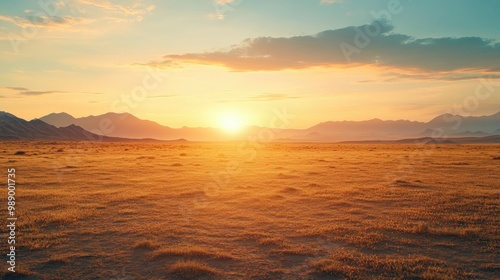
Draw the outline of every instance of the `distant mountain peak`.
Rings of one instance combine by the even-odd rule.
[[[69,126],[69,125],[74,123],[75,119],[72,115],[69,114],[64,112],[60,112],[62,113],[52,113],[48,115],[44,116],[40,118],[39,119],[44,122],[55,126],[58,127],[64,127]]]
[[[4,117],[17,118],[16,116],[4,111],[0,111],[0,117]]]
[[[59,112],[61,113],[52,112],[54,113],[50,113],[50,114],[46,116],[62,116],[69,117],[73,117],[73,116],[65,112]]]
[[[435,117],[431,120],[430,119],[429,123],[436,122],[440,122],[444,120],[453,118],[453,117],[457,116],[462,117],[458,115],[454,115],[450,113],[445,113],[440,115],[439,115]]]

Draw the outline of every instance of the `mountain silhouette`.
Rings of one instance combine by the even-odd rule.
[[[66,113],[59,113],[55,114],[50,114],[39,119],[57,127],[67,126],[68,124],[73,124],[81,127],[90,132],[111,137],[139,138],[171,139],[172,129],[152,121],[142,120],[130,114],[126,113],[121,114],[115,113],[108,113],[96,116],[89,116],[80,118],[76,118]]]
[[[438,129],[446,134],[459,134],[467,132],[478,132],[488,134],[494,134],[499,127],[500,123],[500,112],[489,116],[464,116],[448,114],[444,114],[437,117],[433,119],[427,123],[427,128],[432,129]]]
[[[305,129],[272,129],[273,140],[285,139],[289,141],[335,142],[348,141],[385,140],[411,139],[424,137],[447,138],[486,136],[500,134],[500,112],[492,115],[475,117],[446,114],[438,116],[427,122],[403,120],[387,120],[373,119],[365,121],[331,121],[323,122]],[[58,128],[63,128],[73,125],[80,127],[92,134],[112,137],[142,139],[147,138],[166,140],[183,138],[192,141],[210,141],[243,140],[250,135],[255,135],[264,128],[256,126],[249,126],[238,134],[231,134],[217,128],[191,128],[187,127],[175,128],[164,126],[152,121],[140,119],[128,113],[108,113],[100,115],[76,118],[66,113],[53,113],[39,119]]]
[[[5,140],[43,139],[66,140],[96,140],[102,138],[102,136],[90,133],[82,128],[72,124],[66,127],[58,128],[37,119],[29,121],[24,120],[6,112],[0,112],[0,139]]]
[[[69,123],[79,126],[90,132],[111,137],[118,137],[139,139],[148,138],[166,140],[183,138],[191,140],[202,141],[209,141],[232,140],[237,139],[237,136],[226,133],[220,129],[212,128],[194,128],[184,127],[176,129],[161,125],[152,121],[140,119],[128,113],[108,113],[96,116],[90,116],[79,118],[75,118],[66,113],[53,113],[40,118],[41,120],[58,127],[66,126]]]
[[[500,135],[490,135],[492,136],[476,137],[465,137],[443,138],[434,138],[430,137],[414,138],[395,140],[377,140],[355,141],[343,141],[338,143],[351,144],[496,144],[500,143]]]
[[[72,116],[66,113],[62,112],[63,113],[52,113],[39,119],[49,124],[53,125],[57,127],[66,127],[72,124],[76,124],[76,119]]]
[[[385,140],[386,139],[396,139],[411,136],[418,136],[418,133],[426,129],[426,124],[421,122],[402,120],[389,120],[371,119],[373,120],[361,121],[334,121],[324,122],[307,129],[308,133],[318,133],[329,139],[346,140],[377,139]]]
[[[0,140],[66,140],[89,141],[113,141],[115,142],[130,141],[134,140],[123,138],[102,136],[88,131],[76,125],[72,124],[65,127],[57,127],[49,124],[39,119],[27,121],[9,113],[0,111]],[[152,139],[140,139],[143,141],[155,141]]]

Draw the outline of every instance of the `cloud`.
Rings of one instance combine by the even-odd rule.
[[[118,4],[116,4],[106,0],[78,0],[77,3],[83,6],[93,7],[105,12],[107,12],[116,15],[114,16],[109,16],[105,17],[112,20],[112,22],[131,21],[142,21],[144,16],[152,11],[156,8],[154,5],[146,5],[140,2],[138,2],[133,5],[129,6]]]
[[[63,93],[60,91],[33,91],[29,90],[31,91],[22,91],[18,93],[21,95],[33,96],[42,95],[58,93]]]
[[[23,91],[28,90],[27,88],[19,87],[5,87],[3,88],[17,91]]]
[[[65,93],[62,91],[56,91],[52,90],[48,91],[41,91],[31,90],[27,88],[21,87],[2,87],[2,89],[7,89],[5,90],[13,91],[17,92],[17,95],[32,96],[42,95],[58,93]]]
[[[70,92],[66,91],[50,90],[43,91],[37,90],[31,90],[27,88],[21,87],[1,87],[0,89],[4,89],[17,92],[17,95],[30,96],[36,96],[54,94],[65,93],[69,93],[90,94],[101,94],[103,93],[89,92]]]
[[[252,102],[252,101],[256,102],[261,101],[259,102],[275,101],[279,100],[296,99],[301,97],[294,96],[290,96],[285,94],[269,93],[264,93],[262,94],[243,99],[234,99],[224,100],[218,101],[222,103],[239,102]]]
[[[394,33],[392,24],[381,21],[376,21],[372,23],[360,26],[352,26],[340,29],[324,31],[314,35],[283,38],[266,37],[250,38],[226,50],[200,53],[170,54],[163,57],[163,61],[153,63],[169,67],[175,64],[183,64],[190,63],[222,66],[234,71],[277,71],[289,69],[304,69],[316,67],[346,67],[369,66],[387,69],[401,69],[412,71],[432,73],[460,71],[469,71],[476,74],[488,71],[498,72],[498,68],[500,64],[500,43],[490,40],[477,37],[466,37],[454,38],[450,37],[417,39],[406,35]]]
[[[67,16],[52,16],[40,15],[36,16],[31,14],[24,16],[4,16],[0,15],[0,20],[8,22],[21,28],[32,27],[48,27],[64,29],[73,29],[77,25],[83,24],[87,24],[93,22],[94,20],[86,18]]]
[[[66,2],[62,1],[55,2],[58,8],[57,15],[50,16],[39,10],[24,9],[23,15],[0,15],[0,21],[4,21],[21,28],[43,28],[48,30],[63,31],[93,32],[97,29],[102,30],[104,24],[106,28],[113,24],[118,24],[142,21],[145,16],[155,9],[155,5],[147,5],[139,1],[129,6],[120,4],[116,4],[106,0],[75,0]]]
[[[62,17],[58,16],[54,16],[50,17],[46,16],[33,16],[31,15],[26,17],[31,25],[36,26],[70,26],[72,27],[76,25],[83,24],[87,24],[95,21],[92,19],[78,17],[66,16]]]
[[[14,17],[12,17],[0,15],[0,20],[3,21],[11,23],[16,24],[16,21]]]
[[[137,3],[132,6],[126,6],[109,2],[105,0],[79,0],[79,3],[86,5],[97,7],[105,10],[113,12],[117,12],[130,15],[139,15],[149,11],[154,10],[155,6],[151,5],[149,6],[145,6],[141,3]]]
[[[410,79],[433,80],[438,80],[455,81],[477,79],[500,79],[500,74],[482,73],[474,73],[460,72],[456,73],[452,72],[444,73],[420,73],[409,74],[393,73],[391,72],[384,75],[391,77],[382,81],[391,82],[396,80],[405,79]],[[368,80],[363,82],[369,82]]]
[[[213,5],[215,10],[214,13],[209,14],[208,16],[210,19],[217,20],[222,20],[226,17],[225,16],[227,13],[232,11],[244,1],[242,0],[212,0]]]

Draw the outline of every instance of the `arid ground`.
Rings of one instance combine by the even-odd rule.
[[[0,149],[0,160],[5,180],[7,168],[16,168],[17,181],[18,247],[16,274],[20,279],[375,279],[493,279],[500,274],[500,145],[441,145],[425,144],[403,145],[296,144],[206,143],[152,143],[2,142]],[[5,261],[7,252],[6,231],[4,226],[2,276],[11,280]],[[5,191],[1,203],[7,205]]]

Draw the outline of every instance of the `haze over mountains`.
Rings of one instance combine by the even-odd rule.
[[[89,140],[103,138],[98,135],[93,134],[88,132],[82,128],[72,124],[66,127],[57,128],[38,119],[27,121],[5,112],[0,112],[0,140],[13,140],[36,139],[72,140],[82,140],[86,139]]]
[[[433,137],[463,137],[495,135],[500,133],[500,112],[490,116],[469,117],[447,114],[440,115],[428,122],[422,122],[403,120],[385,120],[375,119],[364,121],[330,121],[321,123],[306,129],[272,129],[274,140],[291,141],[325,141],[329,142],[346,141],[381,140],[394,140],[406,138]],[[239,133],[232,134],[216,128],[172,128],[147,120],[142,120],[128,113],[119,114],[115,113],[108,113],[101,115],[75,118],[66,113],[53,113],[39,119],[58,127],[63,127],[74,124],[94,133],[112,137],[137,138],[150,138],[166,140],[183,138],[194,141],[211,141],[239,139],[243,136],[258,133],[263,127],[249,126]]]
[[[88,141],[118,142],[129,141],[139,141],[136,139],[131,139],[105,136],[92,133],[80,127],[73,124],[63,127],[57,127],[49,124],[41,120],[37,119],[29,121],[19,118],[9,113],[0,111],[0,140],[55,140]],[[141,141],[156,141],[153,139],[138,139]]]
[[[161,125],[155,122],[147,120],[142,120],[128,113],[108,113],[101,115],[76,118],[66,113],[52,113],[39,119],[57,127],[64,127],[73,124],[81,127],[93,133],[113,137],[131,138],[135,139],[150,138],[164,140],[180,139],[182,138],[194,141],[208,141],[229,140],[235,137],[235,135],[230,135],[219,129],[211,128],[190,128],[186,127],[175,129]]]
[[[354,141],[390,141],[394,140],[405,141],[409,139],[432,137],[437,138],[471,138],[465,142],[475,142],[474,138],[484,137],[494,135],[500,135],[500,112],[490,116],[472,117],[465,117],[447,114],[441,115],[428,122],[421,122],[404,120],[388,121],[376,119],[364,121],[331,121],[321,123],[306,129],[269,129],[256,126],[249,126],[237,133],[231,133],[219,128],[172,128],[147,120],[142,120],[130,114],[107,113],[102,115],[76,118],[66,113],[53,113],[38,119],[27,121],[5,112],[0,112],[0,140],[33,139],[120,141],[128,141],[132,139],[150,139],[167,140],[186,139],[190,141],[210,141],[245,140],[252,135],[256,136],[261,132],[272,133],[272,140],[267,135],[267,140],[298,142],[331,142]]]

